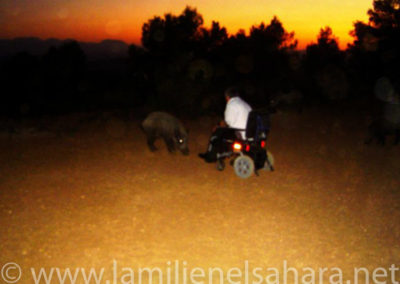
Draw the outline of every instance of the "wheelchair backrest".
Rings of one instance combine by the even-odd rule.
[[[249,113],[249,114],[246,127],[246,135],[247,139],[253,139],[257,141],[260,139],[265,138],[268,133],[270,129],[270,116],[268,111],[254,110]]]

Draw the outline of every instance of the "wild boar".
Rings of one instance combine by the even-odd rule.
[[[184,155],[189,155],[188,140],[188,133],[184,126],[177,118],[170,114],[165,112],[151,112],[142,123],[142,127],[147,137],[147,143],[151,151],[157,150],[154,144],[155,141],[160,138],[163,139],[166,145],[169,152],[175,152],[176,148]]]

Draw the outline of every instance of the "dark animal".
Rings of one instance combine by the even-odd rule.
[[[272,109],[277,111],[282,110],[288,110],[293,109],[299,113],[302,113],[303,107],[303,96],[301,92],[296,90],[292,90],[288,92],[279,92],[273,95],[270,99],[270,106]]]
[[[376,120],[375,120],[369,125],[368,130],[368,136],[366,140],[365,139],[365,144],[370,144],[373,140],[374,142],[375,139],[378,144],[385,145],[387,135],[388,136],[394,136],[394,145],[397,145],[400,141],[400,125],[396,123],[393,123],[384,119],[378,119]]]
[[[154,144],[155,140],[159,138],[163,139],[166,145],[169,152],[175,152],[176,148],[179,149],[182,154],[187,155],[189,154],[188,141],[188,132],[180,121],[175,117],[165,112],[151,112],[147,117],[142,123],[142,127],[147,137],[147,143],[151,151],[157,150]]]

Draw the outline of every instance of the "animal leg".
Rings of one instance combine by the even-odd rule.
[[[175,144],[172,138],[164,138],[165,143],[169,152],[171,153],[175,152],[176,148],[175,150]]]
[[[149,135],[147,138],[147,143],[150,150],[151,151],[153,152],[157,150],[157,149],[154,144],[154,143],[156,139],[153,135]]]

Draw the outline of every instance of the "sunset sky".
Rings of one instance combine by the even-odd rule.
[[[205,28],[210,26],[212,20],[218,21],[220,25],[226,27],[230,34],[234,34],[240,29],[244,29],[247,33],[252,25],[258,25],[262,22],[268,24],[275,14],[283,24],[285,29],[289,32],[293,31],[301,49],[311,42],[315,42],[320,28],[327,26],[331,27],[335,36],[339,38],[340,47],[345,48],[348,42],[353,40],[348,33],[353,27],[353,22],[357,20],[367,21],[367,10],[372,7],[372,0],[224,0],[96,0],[0,0],[0,38],[11,38],[25,36],[33,36],[43,38],[57,38],[61,39],[72,38],[82,41],[100,41],[104,39],[121,39],[128,43],[140,44],[141,30],[142,24],[155,16],[163,16],[166,12],[179,15],[187,5],[196,9],[203,16]]]

